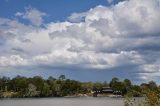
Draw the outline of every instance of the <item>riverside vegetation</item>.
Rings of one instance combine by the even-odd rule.
[[[112,79],[109,83],[105,82],[82,82],[74,80],[67,79],[66,80],[65,75],[61,74],[57,79],[51,76],[46,79],[45,79],[40,76],[35,76],[31,78],[24,77],[19,75],[11,79],[8,77],[2,76],[4,77],[0,77],[0,98],[8,98],[6,97],[13,98],[17,98],[36,97],[54,97],[73,96],[79,96],[79,94],[83,95],[84,94],[88,96],[92,96],[91,92],[95,89],[101,89],[104,87],[109,87],[114,91],[120,91],[122,96],[126,97],[125,102],[125,106],[144,106],[144,105],[149,106],[160,106],[160,102],[159,97],[160,99],[160,86],[159,86],[153,81],[151,81],[147,83],[143,83],[139,85],[134,85],[129,79],[125,79],[121,81],[117,78],[112,78]],[[137,105],[133,105],[133,102],[130,98],[131,97],[145,97],[145,101],[138,102],[134,103]]]

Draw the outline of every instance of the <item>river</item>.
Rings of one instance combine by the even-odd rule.
[[[0,106],[124,106],[123,99],[124,98],[117,98],[101,97],[77,97],[75,98],[33,98],[17,99],[1,99],[0,102]]]

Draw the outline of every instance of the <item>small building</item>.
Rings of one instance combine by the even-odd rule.
[[[102,93],[113,93],[113,90],[109,87],[102,87],[101,92]]]
[[[98,94],[113,94],[114,91],[109,87],[101,87],[103,88],[99,89],[94,88],[92,92],[94,97],[97,97]]]
[[[103,87],[100,89],[94,88],[92,92],[94,97],[97,97],[98,94],[106,94],[109,95],[107,94],[116,95],[123,95],[122,91],[115,90],[117,91],[115,91],[111,89],[113,88],[109,87]]]

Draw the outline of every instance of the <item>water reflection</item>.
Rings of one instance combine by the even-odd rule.
[[[6,99],[0,100],[0,106],[124,106],[123,101],[123,99],[121,98],[109,98],[105,97],[101,98],[103,97],[99,98],[87,97],[83,98],[85,97],[81,98],[41,98],[37,99],[33,98],[27,99]]]

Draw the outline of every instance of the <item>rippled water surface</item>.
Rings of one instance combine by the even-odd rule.
[[[0,100],[0,106],[124,106],[123,99],[121,98],[116,98],[100,97],[96,98],[92,97],[82,97],[80,98],[34,98],[30,99],[32,98],[26,99],[4,99]]]

